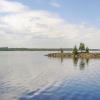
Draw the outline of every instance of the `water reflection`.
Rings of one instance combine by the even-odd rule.
[[[60,59],[62,65],[65,59],[66,62],[66,60],[71,59],[72,59],[73,63],[73,66],[78,67],[79,67],[80,70],[84,70],[87,65],[88,67],[90,59],[88,58],[80,58],[76,57],[72,58],[67,58],[62,56],[57,58],[53,57],[48,57],[52,59],[52,58],[59,59]]]
[[[86,59],[87,66],[89,63],[89,59]]]
[[[99,64],[100,66],[100,60],[96,59],[91,59],[91,63],[89,60],[90,59],[80,59],[74,58],[76,59],[68,58],[63,58],[65,57],[59,58],[53,58],[47,59],[49,58],[43,55],[47,52],[0,52],[0,100],[100,100],[100,69]]]
[[[61,56],[61,63],[63,63],[64,57]]]
[[[73,62],[74,66],[77,66],[78,62],[78,58],[76,56],[74,59],[73,57]]]
[[[74,66],[77,66],[81,69],[79,70],[84,70],[87,64],[88,66],[89,63],[89,59],[87,58],[79,58],[81,59],[77,58],[73,58],[73,62]]]
[[[81,59],[79,63],[79,66],[80,70],[84,70],[86,65],[86,63],[84,59]]]

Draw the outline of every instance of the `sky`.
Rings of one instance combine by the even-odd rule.
[[[100,37],[100,0],[0,0],[0,47],[7,47],[5,46],[12,47],[24,47],[43,48],[68,48],[73,47],[76,43],[76,45],[80,43],[80,42],[84,42],[89,48],[99,48],[100,50],[100,43],[99,45]]]

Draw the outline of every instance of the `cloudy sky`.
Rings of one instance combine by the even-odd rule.
[[[100,42],[99,44],[100,38],[100,1],[98,0],[0,0],[0,46],[17,47],[59,47],[57,48],[66,47],[72,47],[76,44],[78,44],[82,42],[86,43],[90,48],[100,48]]]

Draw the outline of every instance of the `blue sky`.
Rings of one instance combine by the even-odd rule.
[[[100,19],[100,1],[98,0],[14,0],[17,1],[22,2],[24,4],[28,6],[32,9],[35,10],[46,10],[50,12],[55,12],[57,13],[63,18],[67,21],[69,21],[73,23],[78,23],[87,22],[88,24],[92,24],[97,26],[98,27]],[[54,7],[51,5],[49,5],[53,3],[56,3],[60,5],[60,7]]]
[[[98,41],[99,41],[100,35],[100,5],[100,1],[98,0],[1,0],[0,3],[0,30],[1,28],[0,37],[0,46],[19,47],[71,47],[80,42],[85,42],[89,47],[94,48],[100,48]]]

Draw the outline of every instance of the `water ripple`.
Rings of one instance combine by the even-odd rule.
[[[59,60],[51,59],[46,58],[43,54],[34,52],[27,52],[29,53],[23,52],[4,52],[0,58],[0,100],[100,100],[100,69],[99,64],[100,66],[100,61],[98,60],[93,60],[89,61],[89,64],[80,68],[80,63],[79,61],[77,67],[76,65],[74,66],[72,59],[64,59],[64,62],[59,62]]]

